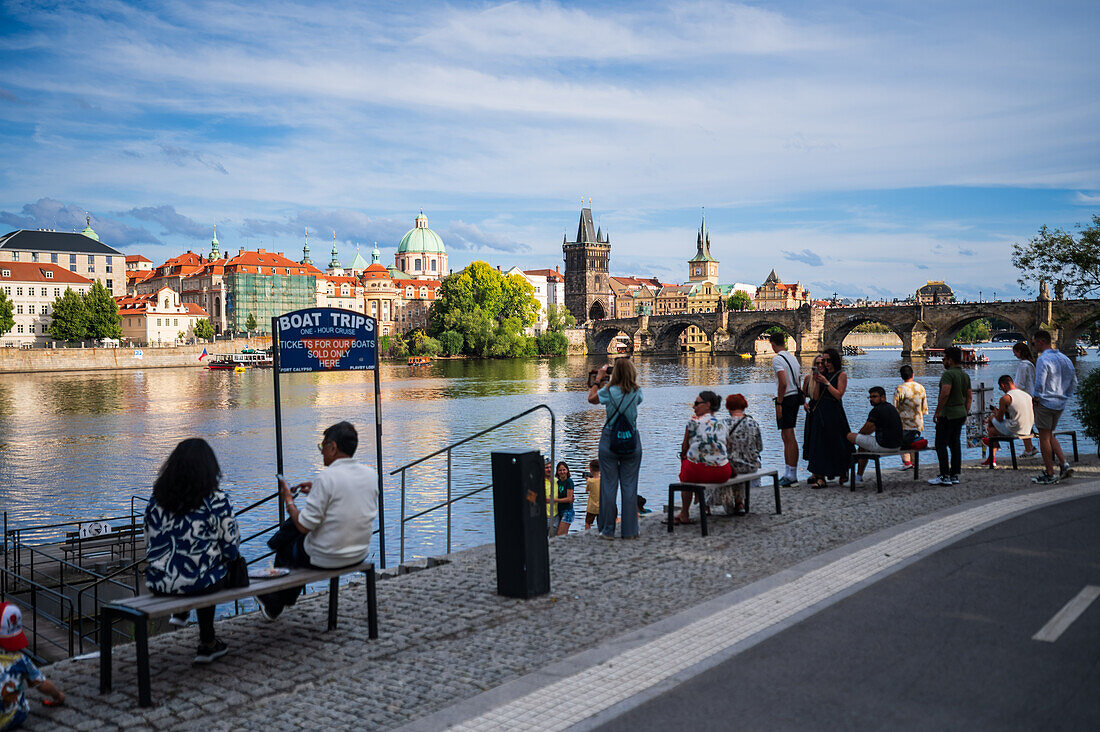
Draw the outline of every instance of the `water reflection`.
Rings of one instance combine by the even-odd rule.
[[[274,491],[275,461],[272,372],[256,370],[240,374],[196,368],[137,371],[6,375],[0,383],[0,506],[14,523],[40,523],[55,519],[117,515],[129,512],[130,495],[147,496],[160,464],[180,439],[204,436],[215,447],[233,503],[240,507]],[[587,372],[605,362],[603,358],[567,357],[532,361],[436,361],[424,369],[389,363],[382,367],[383,453],[386,472],[541,403],[551,406],[558,419],[557,453],[578,476],[595,455],[605,410],[585,401]],[[678,469],[677,453],[693,399],[700,389],[743,393],[764,430],[764,463],[779,464],[780,444],[771,422],[774,383],[770,360],[703,355],[635,359],[645,400],[638,410],[645,451],[639,490],[658,509]],[[360,458],[375,461],[373,375],[362,371],[324,374],[294,374],[282,376],[285,472],[290,480],[310,479],[322,466],[316,447],[324,427],[346,418],[360,428]],[[452,488],[455,495],[490,483],[490,452],[523,445],[549,453],[549,416],[541,411],[453,451]],[[898,381],[899,349],[845,360],[851,382],[845,401],[851,422],[860,424],[867,411],[866,388],[881,384],[889,392]],[[406,507],[411,514],[446,500],[446,456],[441,456],[408,472]],[[458,548],[492,540],[491,494],[454,506],[453,540]],[[440,553],[445,549],[445,512],[439,511],[410,524],[406,547],[413,554]],[[969,371],[974,382],[994,386],[999,374],[1014,372],[1015,362],[1009,350],[986,350],[994,362]],[[400,478],[384,476],[390,551],[397,550]],[[916,363],[913,369],[934,402],[941,366]],[[247,533],[275,520],[274,504],[245,520]],[[1082,377],[1097,360],[1091,355],[1077,362]],[[1062,422],[1071,429],[1077,422],[1067,410]]]

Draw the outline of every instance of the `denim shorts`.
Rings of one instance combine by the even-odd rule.
[[[559,513],[558,518],[559,522],[571,524],[575,518],[575,510],[571,508],[570,509],[564,510]]]

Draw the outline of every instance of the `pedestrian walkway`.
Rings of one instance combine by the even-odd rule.
[[[744,641],[767,637],[765,633],[805,613],[819,610],[862,586],[951,541],[970,535],[974,531],[1029,509],[1100,493],[1100,481],[990,500],[967,510],[955,511],[905,530],[888,529],[885,536],[782,584],[741,600],[742,592],[730,594],[726,607],[691,621],[698,608],[678,616],[684,623],[667,623],[677,627],[634,648],[617,653],[599,663],[473,716],[448,728],[472,732],[491,729],[564,730],[594,717],[690,669],[697,674],[699,665],[716,658],[726,659],[732,649],[739,651],[751,646]],[[440,729],[448,721],[446,712],[413,725],[411,729]]]
[[[1085,490],[1085,484],[1100,477],[1095,459],[1090,458],[1067,486],[1036,493],[1028,471],[988,471],[969,465],[960,486],[937,488],[897,472],[886,477],[885,494],[835,487],[814,492],[801,485],[784,491],[784,514],[771,514],[766,495],[754,501],[755,512],[745,517],[714,520],[707,539],[687,530],[668,535],[657,512],[643,519],[640,541],[598,541],[593,534],[576,534],[551,541],[551,594],[525,601],[496,596],[493,547],[481,547],[453,555],[449,564],[378,583],[380,640],[367,642],[366,615],[361,587],[347,591],[338,630],[325,634],[326,595],[304,599],[272,624],[253,614],[220,621],[218,634],[231,645],[230,655],[207,667],[191,666],[197,632],[194,627],[152,638],[154,708],[139,709],[133,687],[134,647],[117,648],[115,692],[98,695],[96,660],[69,660],[50,666],[49,676],[63,687],[70,701],[63,709],[35,709],[34,728],[134,728],[232,730],[297,728],[304,718],[315,727],[391,729],[492,694],[492,703],[449,718],[459,723],[520,699],[547,681],[529,687],[532,673],[549,669],[555,683],[588,672],[617,655],[632,652],[674,629],[660,624],[699,622],[705,633],[722,634],[719,645],[737,648],[743,628],[707,618],[729,606],[729,592],[740,591],[739,603],[797,580],[808,572],[791,568],[812,561],[822,586],[802,584],[774,595],[781,604],[753,609],[757,635],[801,617],[800,606],[856,589],[864,575],[889,569],[891,560],[867,553],[825,572],[823,568],[843,557],[829,553],[883,530],[974,502],[1004,497],[1027,502],[1056,491]],[[681,653],[694,665],[707,661],[705,649],[676,646],[666,659],[670,663]],[[569,696],[557,699],[566,712],[583,701]],[[674,675],[648,680],[650,688],[676,680]],[[920,532],[905,541],[928,541]],[[902,543],[896,551],[920,551]],[[677,636],[684,642],[694,634],[684,631]],[[598,708],[620,703],[609,697]],[[689,618],[674,617],[689,608]]]

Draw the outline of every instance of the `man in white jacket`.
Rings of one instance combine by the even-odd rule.
[[[1070,476],[1072,472],[1059,443],[1053,433],[1068,400],[1073,394],[1077,384],[1075,368],[1070,359],[1053,347],[1050,333],[1041,329],[1033,335],[1032,341],[1038,354],[1035,371],[1034,402],[1035,424],[1039,434],[1040,449],[1045,469],[1043,474],[1031,480],[1041,485],[1050,485]],[[1058,476],[1054,472],[1054,458],[1057,458],[1060,469]]]
[[[357,433],[353,425],[345,421],[328,427],[319,446],[325,467],[314,481],[302,483],[295,487],[306,497],[301,508],[296,505],[294,491],[281,479],[279,485],[289,518],[284,527],[285,532],[296,528],[297,534],[277,549],[275,566],[337,568],[358,564],[366,559],[373,531],[373,521],[377,513],[378,476],[375,470],[353,459],[358,443]],[[265,618],[274,621],[286,606],[294,604],[301,587],[256,597]]]

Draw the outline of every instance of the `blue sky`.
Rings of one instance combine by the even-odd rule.
[[[343,260],[377,241],[387,262],[420,207],[447,244],[454,269],[479,258],[508,268],[561,265],[561,234],[574,234],[582,197],[612,237],[612,272],[684,280],[703,206],[724,282],[761,282],[773,266],[783,280],[807,283],[815,294],[904,296],[928,279],[945,279],[965,296],[1020,296],[1009,252],[1044,224],[1068,228],[1100,211],[1100,69],[1095,57],[1100,2],[680,2],[659,4],[583,2],[385,3],[197,2],[0,2],[0,228],[82,228],[85,209],[105,242],[158,261],[186,249],[205,251],[215,221],[224,250],[262,247],[298,256],[308,226],[315,261],[327,261],[333,230]]]

